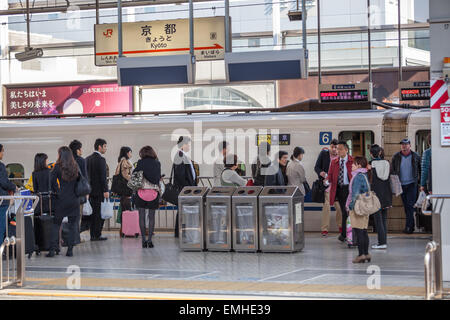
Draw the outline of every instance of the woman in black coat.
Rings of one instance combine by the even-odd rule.
[[[48,167],[48,156],[44,153],[39,153],[35,155],[34,164],[34,170],[32,174],[33,188],[33,192],[40,197],[38,206],[36,208],[34,214],[35,216],[39,216],[43,213],[50,214],[50,209],[53,204],[54,206],[54,196],[50,204],[50,194],[48,194],[51,190],[50,180],[51,176],[51,171]]]
[[[136,167],[133,172],[143,171],[144,183],[144,187],[134,194],[134,202],[139,212],[139,222],[142,238],[142,248],[153,248],[152,235],[154,231],[155,221],[155,211],[159,206],[159,200],[160,196],[159,191],[159,184],[161,177],[161,165],[153,148],[149,146],[146,146],[141,149],[139,154],[141,158],[138,162]],[[145,217],[147,213],[149,217],[149,238],[146,242],[146,230]]]
[[[68,217],[69,232],[68,245],[66,256],[73,256],[73,247],[76,229],[76,222],[80,212],[80,199],[75,193],[75,189],[79,175],[79,169],[77,164],[74,159],[72,152],[69,148],[64,146],[58,149],[59,156],[51,175],[52,191],[56,194],[55,205],[55,216],[53,222],[51,241],[51,247],[47,257],[52,257],[55,255],[55,251],[59,251],[58,237],[63,218]]]

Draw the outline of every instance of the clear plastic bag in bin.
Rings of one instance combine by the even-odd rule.
[[[226,244],[227,240],[227,234],[228,230],[227,221],[227,205],[210,205],[210,216],[208,229],[209,235],[209,242],[212,244]]]
[[[264,206],[265,220],[265,229],[263,235],[263,242],[268,245],[289,245],[289,208],[288,204],[272,204]]]
[[[236,205],[236,244],[254,244],[254,231],[255,233],[253,206],[246,204],[248,205]]]
[[[183,243],[192,244],[196,244],[200,243],[200,236],[201,230],[199,226],[200,224],[200,209],[199,205],[182,205],[181,209],[182,217],[182,239]]]

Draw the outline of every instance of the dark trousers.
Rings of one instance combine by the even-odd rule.
[[[178,238],[179,236],[179,220],[178,222],[179,216],[179,210],[177,210],[176,218],[175,227],[174,234],[175,238]]]
[[[363,229],[353,228],[353,229],[355,232],[357,238],[358,248],[358,254],[359,256],[364,255],[368,255],[369,243],[369,238],[367,229]]]
[[[90,197],[89,200],[92,207],[92,214],[90,217],[90,233],[91,239],[97,239],[101,237],[103,227],[104,223],[104,219],[101,218],[101,206],[102,200],[103,199],[99,198]]]
[[[417,190],[418,188],[417,183],[413,183],[406,185],[402,185],[402,189],[403,191],[401,195],[405,211],[406,217],[406,229],[413,231],[415,226],[414,219],[414,211],[415,213],[414,205],[417,198]]]
[[[57,217],[55,216],[53,220],[50,247],[51,250],[55,250],[59,249],[59,233],[61,226],[63,218],[64,217]],[[70,248],[74,246],[75,238],[77,218],[76,216],[69,216],[68,219],[69,233],[67,246]]]
[[[346,207],[346,203],[349,193],[349,189],[348,185],[342,185],[344,186],[339,186],[337,187],[336,196],[338,200],[342,213],[342,230],[341,234],[345,239],[346,237],[346,222],[348,217],[348,213]]]
[[[387,209],[381,209],[372,216],[374,216],[374,220],[375,226],[378,236],[378,245],[383,245],[387,244]]]

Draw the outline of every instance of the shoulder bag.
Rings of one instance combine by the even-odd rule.
[[[165,186],[165,190],[162,196],[162,199],[166,201],[175,205],[179,204],[178,203],[178,198],[180,191],[181,191],[179,187],[174,184],[173,181],[174,165],[172,165],[171,175],[170,176],[169,181]]]
[[[127,187],[129,188],[134,192],[138,190],[143,188],[144,182],[144,180],[143,171],[136,171],[132,173],[131,178],[127,183]]]
[[[75,194],[79,197],[85,197],[89,194],[91,193],[91,187],[89,183],[86,178],[85,178],[81,172],[82,171],[78,168],[79,177],[78,177],[75,188]]]
[[[359,194],[355,202],[354,211],[356,215],[363,216],[368,216],[375,213],[381,209],[381,205],[379,200],[374,191],[371,191],[370,185],[366,176],[363,173],[363,176],[367,184],[368,188],[368,192],[361,194]]]
[[[125,179],[122,174],[122,162],[118,165],[120,166],[118,174],[113,176],[111,188],[111,191],[116,194],[120,196],[124,196],[128,197],[132,195],[133,190],[130,189],[127,184],[128,184],[128,180]]]

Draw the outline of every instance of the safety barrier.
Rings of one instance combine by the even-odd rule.
[[[446,199],[450,199],[450,194],[435,194],[433,195],[427,195],[427,201],[433,200],[431,211],[422,211],[426,215],[431,215],[432,217],[433,241],[429,242],[426,247],[424,260],[425,272],[425,300],[437,299],[441,299],[449,295],[450,295],[450,291],[446,291],[443,287],[442,264],[442,250],[441,227],[441,215],[444,203]]]
[[[5,215],[6,229],[5,238],[0,247],[0,253],[1,257],[0,262],[0,289],[15,284],[19,286],[23,286],[25,282],[25,222],[25,213],[33,213],[36,206],[39,200],[37,196],[0,196],[0,207],[4,201],[10,201]],[[17,209],[15,213],[16,217],[16,235],[9,236],[9,227],[8,218],[15,201],[20,201],[18,205],[14,205]],[[33,202],[30,210],[25,210],[28,206],[29,201]]]

